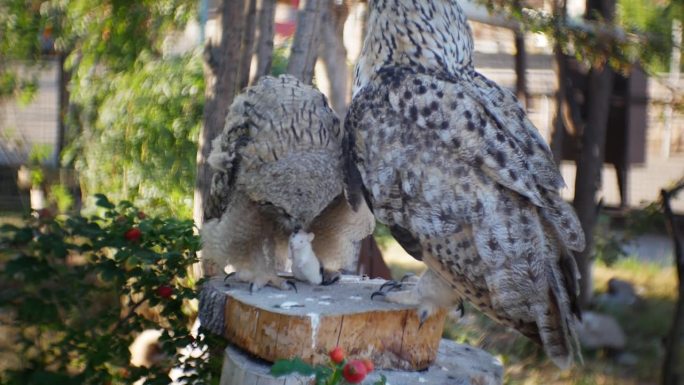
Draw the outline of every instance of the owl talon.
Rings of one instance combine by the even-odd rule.
[[[379,291],[383,291],[386,287],[391,286],[389,290],[387,291],[390,291],[401,287],[401,284],[393,280],[391,280],[384,283],[380,286]]]
[[[402,290],[404,287],[404,285],[400,283],[396,283],[398,284],[392,286],[389,290],[389,291]]]
[[[400,282],[403,283],[408,283],[414,283],[418,280],[418,276],[414,273],[408,272],[410,273],[406,273],[401,279]]]
[[[375,296],[380,296],[385,297],[386,295],[385,293],[379,290],[374,292],[371,295],[371,300],[373,300]]]
[[[341,277],[340,273],[336,271],[332,272],[330,271],[324,270],[322,274],[322,281],[321,285],[326,286],[332,285],[333,284],[339,281]]]
[[[297,293],[298,293],[297,287],[294,281],[290,280],[286,280],[285,282],[287,286],[291,288]]]
[[[227,281],[233,276],[237,273],[235,272],[231,272],[226,275],[223,280],[224,286],[229,287],[230,287],[230,285]]]
[[[461,315],[460,317],[463,318],[465,314],[465,310],[464,303],[462,300],[459,304],[459,307],[458,305],[457,310],[459,310]]]
[[[255,289],[256,286],[254,282],[252,282],[251,284],[250,282],[249,288],[250,294],[254,294],[257,290],[258,292],[258,288]]]

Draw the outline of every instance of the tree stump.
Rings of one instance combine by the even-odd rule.
[[[430,385],[502,385],[503,367],[499,361],[484,351],[447,340],[442,340],[438,352],[436,361],[427,371],[415,372],[382,370],[371,373],[363,383],[371,384],[381,379],[381,375],[386,376],[387,384],[398,385],[411,385],[415,384]],[[225,355],[220,385],[306,385],[313,384],[312,378],[297,375],[293,375],[277,378],[270,375],[270,364],[253,358],[233,346],[229,346],[225,351]]]
[[[377,368],[414,371],[425,369],[435,361],[446,315],[446,311],[440,311],[419,327],[419,318],[414,308],[385,302],[381,300],[371,301],[370,296],[386,281],[363,279],[353,276],[345,276],[337,283],[330,286],[314,286],[304,283],[298,283],[298,292],[264,288],[251,295],[248,285],[231,279],[226,287],[221,279],[214,279],[207,282],[200,296],[200,317],[202,325],[213,332],[222,335],[238,348],[262,360],[273,362],[277,359],[299,357],[311,364],[324,364],[328,362],[328,353],[334,346],[341,346],[351,357],[371,359]]]

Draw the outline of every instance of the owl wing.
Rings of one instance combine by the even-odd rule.
[[[547,146],[512,95],[494,83],[479,75],[472,82],[467,79],[440,79],[432,76],[419,74],[411,75],[406,73],[398,87],[387,94],[393,111],[414,124],[412,130],[437,133],[437,143],[451,147],[450,164],[465,164],[479,171],[495,183],[515,192],[530,200],[553,227],[564,246],[570,250],[581,251],[584,247],[585,241],[581,227],[572,207],[563,201],[558,194],[558,190],[564,183]]]
[[[468,87],[471,95],[480,95],[478,99],[489,111],[497,111],[491,115],[497,119],[499,124],[505,124],[508,132],[519,143],[523,143],[524,153],[533,155],[529,160],[534,170],[549,170],[543,179],[550,182],[550,187],[560,188],[565,187],[565,183],[555,167],[547,167],[546,165],[556,165],[553,156],[549,147],[527,115],[525,111],[511,91],[500,86],[477,71],[471,71],[471,81],[460,83],[464,86]]]
[[[440,78],[403,69],[389,68],[380,72],[378,80],[359,92],[352,103],[346,124],[347,135],[355,150],[349,161],[359,168],[347,167],[348,195],[365,196],[372,205],[377,217],[402,236],[397,240],[413,255],[418,255],[445,267],[447,281],[464,292],[471,302],[488,307],[485,311],[500,321],[508,324],[543,342],[550,354],[563,362],[572,350],[571,303],[576,291],[576,269],[567,250],[581,250],[584,246],[583,233],[573,209],[559,198],[556,190],[563,182],[545,147],[538,145],[536,133],[518,116],[506,116],[505,103],[489,99],[467,80]]]

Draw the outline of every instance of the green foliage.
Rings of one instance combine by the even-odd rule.
[[[79,0],[56,4],[54,14],[65,14],[63,37],[57,41],[58,46],[73,47],[66,64],[72,68],[71,97],[73,106],[67,135],[68,149],[63,154],[63,164],[75,166],[80,173],[84,195],[104,192],[116,199],[129,200],[151,212],[186,218],[191,216],[198,132],[202,118],[204,84],[201,57],[197,54],[163,57],[160,48],[166,33],[185,24],[194,14],[197,3],[189,0],[137,1],[111,1]]]
[[[0,98],[9,97],[14,97],[23,105],[27,104],[32,100],[36,93],[37,89],[37,81],[33,74],[29,74],[21,78],[14,70],[1,67],[3,62],[0,62]]]
[[[678,9],[673,2],[668,2],[666,6],[659,6],[648,0],[621,0],[621,17],[617,17],[617,22],[612,22],[593,15],[591,21],[568,18],[560,14],[551,14],[532,8],[525,7],[523,2],[516,0],[477,0],[492,10],[508,16],[520,22],[524,28],[530,31],[545,34],[561,47],[564,53],[575,57],[579,60],[596,67],[608,64],[617,70],[628,71],[636,60],[646,64],[647,69],[656,68],[650,64],[660,62],[669,55],[668,49],[671,45],[669,34],[663,32],[669,29],[668,22],[662,17]],[[643,7],[649,11],[637,18],[631,18],[631,10]]]
[[[23,101],[27,101],[35,92],[36,82],[30,71],[22,76],[11,66],[8,60],[23,60],[36,61],[40,55],[40,35],[46,24],[40,15],[40,2],[33,0],[3,0],[0,5],[0,97],[18,97]]]
[[[271,73],[272,76],[278,76],[286,73],[288,64],[290,51],[291,47],[291,40],[288,40],[288,43],[282,45],[274,48],[273,56],[272,60]]]
[[[191,217],[198,133],[202,119],[204,85],[201,59],[198,54],[181,57],[157,58],[143,53],[131,70],[118,73],[106,73],[86,79],[74,97],[84,108],[83,115],[92,114],[92,122],[87,122],[84,132],[74,140],[72,146],[63,154],[65,161],[74,160],[86,193],[106,192],[114,198],[130,200],[152,212],[162,213],[187,218]]]
[[[299,358],[295,358],[290,360],[279,360],[274,363],[270,369],[270,373],[276,377],[296,373],[306,376],[314,375],[316,371],[314,367],[306,363]]]
[[[598,261],[604,262],[608,267],[612,265],[618,260],[627,256],[627,253],[623,247],[624,244],[628,241],[624,234],[616,233],[611,227],[611,218],[604,214],[600,214],[597,219],[597,223],[594,232],[594,245],[595,253],[594,258]]]
[[[632,210],[626,215],[625,222],[625,229],[629,237],[634,237],[649,232],[665,232],[665,217],[662,208],[662,203],[658,201],[650,203],[643,208]]]
[[[672,22],[674,17],[681,19],[682,15],[675,4],[665,4],[651,0],[619,0],[617,9],[619,24],[636,31],[647,37],[649,43],[642,46],[642,60],[652,72],[664,72],[669,70],[672,47]]]
[[[15,354],[22,358],[20,367],[0,373],[0,384],[130,384],[145,376],[147,384],[169,384],[168,370],[173,366],[186,370],[188,384],[205,384],[211,381],[211,370],[216,363],[207,356],[207,340],[196,339],[188,332],[195,313],[192,304],[196,297],[196,284],[187,275],[188,268],[197,260],[196,253],[199,248],[199,239],[193,232],[193,222],[147,216],[126,201],[114,206],[104,195],[95,198],[101,215],[87,218],[78,216],[55,218],[44,210],[21,226],[3,225],[0,229],[0,254],[9,257],[0,272],[3,289],[0,293],[0,309],[2,314],[11,314],[10,326],[15,328]],[[159,341],[164,358],[150,368],[131,367],[128,348],[135,336],[145,329],[159,329],[163,331]],[[187,346],[196,347],[203,352],[180,360],[179,349]]]
[[[41,186],[45,179],[45,176],[43,171],[42,168],[38,167],[30,170],[30,174],[31,186],[33,187],[37,187]]]
[[[52,153],[53,149],[51,145],[43,144],[34,144],[32,147],[28,157],[29,164],[33,166],[37,166],[41,165],[47,161],[50,157]]]
[[[72,208],[74,203],[74,199],[66,186],[61,184],[55,184],[50,187],[48,195],[48,201],[55,206],[60,213],[65,213]]]
[[[203,102],[203,80],[200,56],[166,57],[162,56],[162,45],[169,32],[180,29],[196,14],[197,0],[53,0],[47,1],[25,0],[8,0],[0,3],[0,96],[14,97],[29,96],[35,88],[29,77],[19,75],[5,60],[17,60],[27,67],[38,64],[44,49],[54,46],[54,52],[66,58],[64,68],[69,78],[70,103],[67,124],[66,141],[68,149],[63,162],[66,167],[78,166],[84,177],[84,193],[105,192],[118,199],[128,199],[150,211],[189,217],[195,164],[196,142]]]
[[[611,266],[620,259],[629,256],[625,250],[624,246],[630,243],[637,237],[646,233],[653,232],[664,232],[664,218],[658,202],[654,202],[641,209],[630,210],[624,217],[622,223],[618,226],[615,219],[603,212],[599,214],[594,232],[594,237],[595,259],[604,263],[608,266]]]
[[[315,377],[315,385],[328,385],[349,384],[343,378],[343,368],[349,363],[346,359],[339,363],[330,362],[329,365],[311,365],[303,361],[300,358],[296,357],[292,359],[285,359],[277,360],[271,367],[270,373],[276,377],[284,376],[292,374],[298,374],[309,377]],[[384,375],[380,375],[381,379],[373,383],[373,385],[386,385],[386,379]]]
[[[55,45],[58,51],[69,54],[68,63],[75,70],[77,78],[83,78],[96,66],[111,71],[118,72],[128,70],[138,59],[141,53],[146,51],[160,53],[163,39],[166,33],[182,26],[195,15],[196,1],[187,0],[55,0],[45,3],[41,14],[55,30]]]
[[[386,248],[394,239],[388,227],[380,222],[376,221],[376,224],[373,235],[378,245],[382,248]]]

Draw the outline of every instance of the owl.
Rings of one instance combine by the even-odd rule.
[[[375,221],[367,207],[353,211],[343,195],[342,141],[343,133],[339,120],[319,91],[291,76],[284,75],[277,78],[264,76],[256,86],[247,89],[235,99],[227,116],[224,130],[213,142],[209,162],[214,171],[210,195],[205,212],[206,221],[201,229],[202,257],[221,268],[231,265],[240,281],[249,282],[252,290],[257,290],[267,285],[282,289],[297,288],[278,274],[279,270],[287,265],[288,249],[307,252],[306,256],[293,255],[293,259],[310,258],[312,249],[320,265],[320,270],[304,275],[311,282],[329,284],[339,278],[339,271],[354,264],[361,240],[373,231]],[[290,239],[311,243],[293,248],[287,246]],[[316,235],[308,237],[290,237],[301,231]]]
[[[513,328],[543,346],[548,356],[561,368],[568,367],[579,352],[575,330],[579,274],[572,253],[584,249],[584,235],[574,209],[560,198],[559,191],[564,185],[549,148],[513,95],[476,71],[472,62],[473,39],[463,11],[456,0],[369,0],[368,31],[355,73],[352,103],[345,120],[345,180],[347,196],[353,207],[369,206],[379,221],[387,225],[393,235],[409,254],[425,263],[428,269],[415,284],[384,292],[386,300],[416,306],[422,320],[428,317],[438,308],[459,306],[464,299],[498,322]]]

